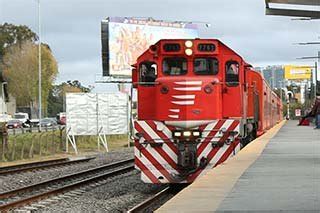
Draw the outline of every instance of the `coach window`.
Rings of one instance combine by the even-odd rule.
[[[146,62],[142,62],[140,65],[140,83],[143,85],[150,86],[154,85],[155,79],[156,81],[157,73],[157,66],[155,62],[147,61]]]
[[[194,71],[196,75],[216,75],[218,72],[218,60],[215,58],[196,58],[194,61]]]
[[[226,82],[227,86],[238,86],[239,84],[239,63],[235,61],[230,61],[226,63],[226,76],[225,74]]]
[[[163,69],[163,73],[166,75],[176,76],[177,75],[185,75],[187,72],[187,62],[186,58],[180,57],[172,57],[168,58],[165,58],[163,61],[162,67]]]

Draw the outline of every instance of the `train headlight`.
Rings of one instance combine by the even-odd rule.
[[[188,48],[191,48],[193,45],[192,41],[189,40],[185,42],[185,46]]]
[[[192,133],[191,131],[184,131],[183,134],[184,137],[190,137]]]
[[[187,56],[191,56],[193,53],[192,49],[187,49],[186,48],[185,53]]]
[[[181,132],[174,132],[174,136],[177,137],[181,137]]]
[[[193,136],[198,137],[200,136],[200,132],[195,131],[194,133],[193,131]]]

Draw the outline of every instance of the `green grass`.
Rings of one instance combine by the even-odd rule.
[[[0,161],[4,162],[27,159],[31,159],[35,157],[44,156],[48,156],[58,154],[65,153],[66,147],[66,140],[65,131],[56,130],[56,131],[43,132],[39,133],[27,133],[16,135],[9,135],[8,142],[6,146],[0,143],[1,147],[0,148]],[[89,152],[106,151],[101,143],[100,148],[98,151],[97,136],[77,136],[76,141],[79,153]],[[128,146],[128,139],[127,135],[112,135],[107,137],[109,151],[118,149],[123,148]],[[74,155],[74,151],[72,148],[69,143],[69,152]]]

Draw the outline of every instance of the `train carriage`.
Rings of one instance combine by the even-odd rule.
[[[132,80],[138,95],[138,119],[134,122],[135,134],[135,167],[141,171],[141,177],[144,182],[151,183],[179,183],[192,182],[208,170],[218,165],[237,153],[244,146],[257,136],[272,126],[283,117],[280,115],[282,106],[279,98],[275,95],[259,73],[255,71],[234,51],[217,39],[196,39],[192,40],[180,39],[161,40],[147,50],[138,58],[133,70]]]

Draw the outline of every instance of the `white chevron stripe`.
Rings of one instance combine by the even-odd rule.
[[[201,171],[201,172],[197,178],[198,178],[205,174],[207,169],[211,169],[220,159],[227,150],[230,145],[229,146],[225,145],[224,146],[219,149],[219,150],[211,160],[208,164],[205,169]]]
[[[174,118],[178,119],[179,117],[179,115],[168,115],[168,117],[173,118]]]
[[[164,179],[158,181],[163,182],[168,182],[168,181],[164,175],[155,167],[154,166],[152,162],[145,156],[141,153],[142,157],[139,157],[139,159],[149,170],[155,177],[160,177],[161,175]],[[156,157],[149,151],[149,150],[145,150],[147,151],[158,160],[160,159]],[[161,162],[158,163],[162,164]],[[137,149],[136,146],[135,149]]]
[[[201,87],[175,87],[174,90],[181,91],[201,91]]]
[[[147,177],[149,176],[145,175],[145,173],[141,171],[140,175],[141,174],[141,176],[140,176],[142,181],[146,183],[154,183]]]
[[[211,143],[208,143],[204,150],[202,152],[199,156],[198,159],[201,159],[203,157],[207,157],[207,156],[212,149],[212,147]],[[220,129],[224,128],[228,129],[229,127],[233,122],[233,120],[226,120],[223,125],[222,125]],[[219,138],[214,138],[217,137],[218,134],[219,136],[219,132],[217,132],[213,137],[210,142],[219,141]]]
[[[178,105],[194,105],[194,101],[171,101],[171,103]]]
[[[183,81],[179,82],[174,82],[175,84],[180,85],[202,85],[202,81]]]
[[[178,99],[195,99],[195,95],[174,95],[171,97]]]
[[[162,132],[166,135],[167,139],[168,137],[172,142],[172,133],[170,129],[169,129],[165,124]],[[176,156],[175,152],[174,155],[175,156]]]
[[[140,125],[151,138],[156,139],[161,139],[146,122],[142,121],[139,121]],[[175,170],[175,169],[171,167],[171,166],[159,153],[155,151],[155,149],[150,146],[147,146],[147,150],[150,150],[150,154],[151,154],[157,159],[162,161],[158,161],[162,164],[167,164],[170,170]],[[177,162],[176,158],[176,154],[170,149],[166,143],[165,143],[164,142],[161,148],[166,152],[173,162]],[[168,172],[170,173],[169,170]],[[162,141],[163,143],[163,140]]]

